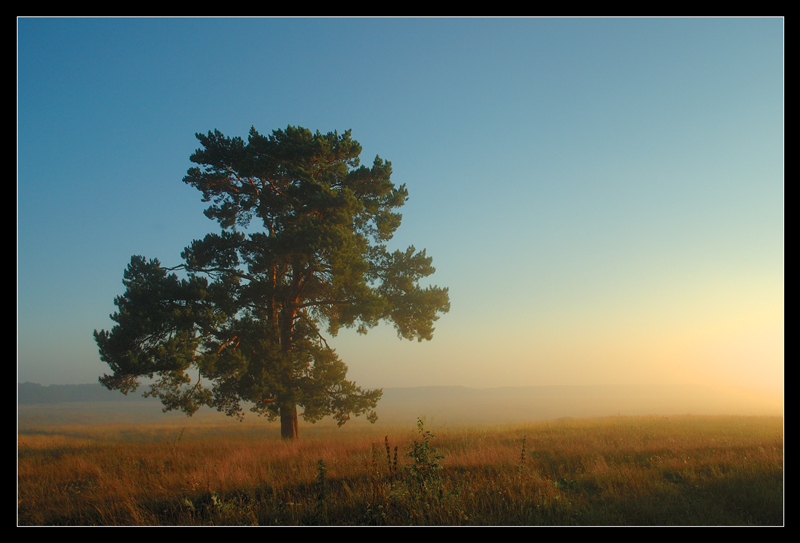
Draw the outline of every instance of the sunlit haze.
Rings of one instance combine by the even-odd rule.
[[[432,342],[401,341],[388,324],[361,335],[349,329],[328,340],[349,367],[348,377],[363,387],[703,384],[784,388],[784,24],[781,18],[624,19],[494,18],[425,19],[139,18],[19,18],[17,41],[18,381],[51,384],[94,383],[109,368],[100,361],[92,330],[111,328],[114,297],[123,293],[122,273],[133,254],[177,265],[183,248],[219,226],[204,216],[200,192],[182,182],[200,134],[217,129],[229,136],[246,136],[252,125],[263,135],[291,124],[325,132],[351,130],[368,165],[376,155],[392,162],[394,184],[406,184],[410,195],[392,248],[425,248],[437,270],[429,282],[450,289],[451,310],[437,321]]]

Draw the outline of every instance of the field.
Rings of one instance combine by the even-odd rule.
[[[18,437],[18,525],[58,525],[125,526],[178,525],[234,525],[555,526],[783,526],[783,421],[782,417],[708,416],[640,416],[559,420],[499,426],[480,425],[450,428],[425,419],[383,428],[348,423],[343,430],[326,424],[301,425],[301,438],[295,442],[281,442],[276,425],[206,423],[189,426],[180,418],[168,423],[131,424],[126,422],[88,425],[32,423],[20,426]]]

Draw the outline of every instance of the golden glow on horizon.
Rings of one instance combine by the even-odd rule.
[[[525,301],[525,288],[518,292],[521,298],[480,311],[478,304],[450,313],[437,322],[433,342],[399,342],[391,329],[370,331],[339,352],[357,375],[353,374],[355,381],[379,388],[385,381],[398,382],[397,386],[454,385],[477,387],[556,385],[687,384],[738,387],[756,386],[783,388],[783,277],[760,277],[748,274],[721,276],[709,272],[654,288],[616,286],[605,292],[575,293],[564,304],[544,307]],[[457,291],[452,305],[459,309]]]

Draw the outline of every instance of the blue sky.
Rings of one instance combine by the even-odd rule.
[[[109,327],[124,268],[135,253],[175,266],[184,247],[218,227],[204,216],[199,192],[181,182],[198,143],[193,134],[213,130],[245,138],[252,125],[262,134],[292,124],[324,132],[351,129],[368,164],[376,154],[392,162],[395,184],[406,184],[410,194],[395,246],[426,248],[438,270],[431,282],[450,288],[452,310],[438,321],[432,343],[401,342],[388,326],[362,336],[346,331],[332,341],[356,382],[367,387],[442,385],[485,386],[691,382],[783,386],[784,142],[783,20],[779,18],[703,19],[453,19],[19,18],[18,23],[17,169],[18,379],[46,384],[94,383],[108,368],[100,361],[91,331]]]

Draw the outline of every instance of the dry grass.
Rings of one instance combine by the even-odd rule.
[[[428,445],[442,456],[436,478],[422,484],[408,476],[412,443],[422,438],[412,426],[392,429],[386,436],[364,429],[334,431],[324,427],[307,433],[295,443],[274,438],[274,427],[245,426],[220,428],[209,425],[186,432],[175,426],[40,427],[18,435],[18,521],[20,525],[340,525],[369,524],[410,525],[783,525],[783,418],[770,417],[621,417],[599,419],[571,420],[503,427],[450,430],[425,427],[437,434]]]

